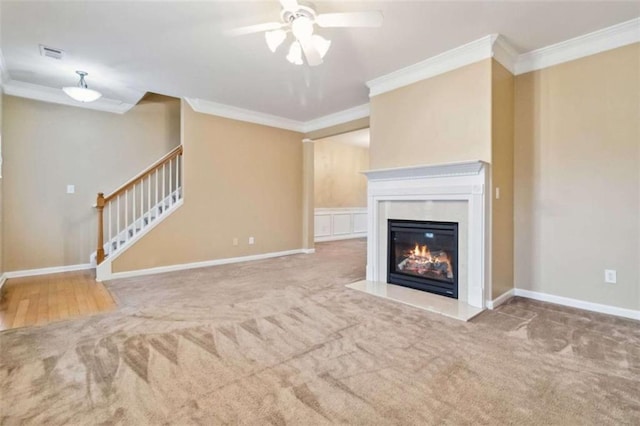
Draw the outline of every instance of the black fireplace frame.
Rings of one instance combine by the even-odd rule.
[[[459,248],[458,229],[458,222],[422,221],[388,219],[387,254],[387,282],[448,297],[458,299],[458,252]],[[428,229],[434,230],[443,233],[451,234],[456,242],[455,250],[451,254],[454,279],[452,283],[426,277],[420,277],[395,271],[396,261],[392,238],[394,231],[423,233]]]

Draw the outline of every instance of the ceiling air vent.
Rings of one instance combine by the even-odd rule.
[[[40,52],[41,56],[47,57],[59,60],[63,58],[64,52],[63,50],[45,46],[44,45],[40,45]]]

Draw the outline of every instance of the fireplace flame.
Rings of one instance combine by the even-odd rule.
[[[410,273],[420,275],[444,276],[448,279],[453,279],[453,269],[452,260],[447,252],[440,250],[436,250],[433,254],[427,245],[421,245],[416,242],[413,249],[409,249],[404,252],[405,257],[398,265],[398,270],[404,271]]]
[[[421,247],[417,242],[413,251],[413,255],[417,257],[425,258],[430,259],[431,255],[427,245],[422,245]]]

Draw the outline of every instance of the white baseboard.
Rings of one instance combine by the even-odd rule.
[[[314,254],[315,252],[315,248],[311,249],[302,249],[302,253],[307,254]]]
[[[6,275],[6,273],[4,273],[0,275],[0,290],[1,290],[8,278]]]
[[[515,289],[513,295],[541,301],[582,309],[631,319],[640,320],[640,311],[590,302],[544,293],[521,289]]]
[[[355,234],[337,235],[315,237],[314,241],[317,242],[323,242],[343,240],[350,239],[362,238],[366,238],[368,233],[364,233]]]
[[[492,310],[496,308],[510,299],[514,296],[514,289],[511,289],[494,299],[486,302],[487,308]]]
[[[89,263],[85,264],[81,264],[43,268],[37,269],[25,270],[5,272],[3,275],[5,279],[12,278],[17,278],[50,274],[83,270],[93,269],[93,266]]]
[[[298,254],[305,254],[305,249],[296,249],[287,251],[275,252],[253,255],[231,258],[220,259],[198,262],[165,266],[139,270],[111,273],[110,277],[105,277],[104,280],[109,280],[149,275],[184,270],[214,266],[273,258]]]

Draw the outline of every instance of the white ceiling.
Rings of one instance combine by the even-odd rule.
[[[106,97],[133,104],[147,91],[173,96],[198,98],[295,120],[306,121],[366,103],[369,94],[365,82],[492,33],[502,34],[521,54],[640,16],[640,2],[474,1],[470,2],[386,1],[316,1],[317,12],[380,10],[384,13],[384,27],[376,29],[320,29],[316,31],[333,42],[323,64],[317,67],[295,66],[285,60],[286,49],[281,47],[274,55],[267,48],[262,34],[233,37],[225,36],[224,31],[246,25],[279,20],[280,7],[278,1],[211,1],[207,2],[87,1],[82,2],[50,1],[43,2],[2,0],[0,14],[1,49],[11,80],[57,88],[77,83],[74,70],[87,70],[89,86],[103,92]],[[38,44],[64,49],[67,55],[61,61],[40,57]]]

